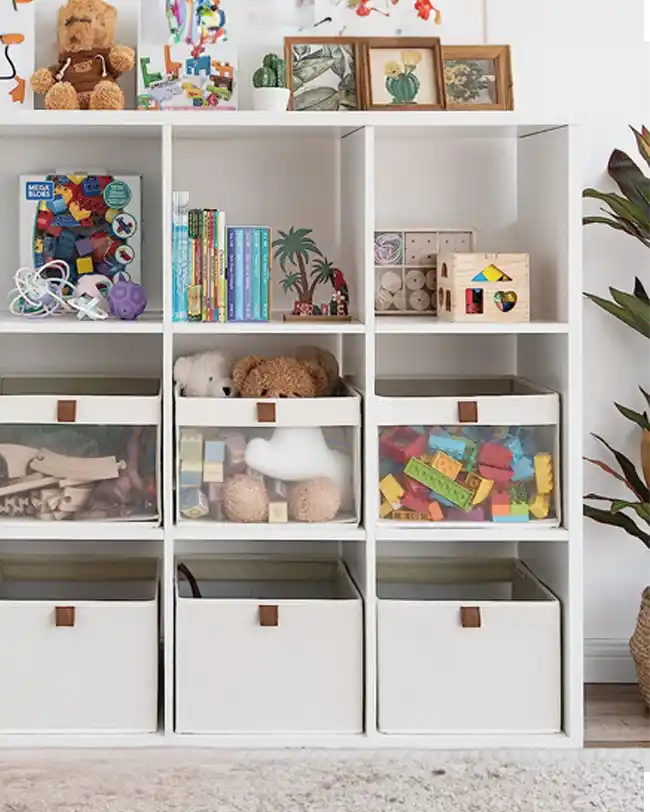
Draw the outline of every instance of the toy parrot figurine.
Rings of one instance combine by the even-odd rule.
[[[332,283],[337,301],[339,315],[347,315],[348,313],[349,293],[347,283],[341,270],[335,267],[332,272]]]

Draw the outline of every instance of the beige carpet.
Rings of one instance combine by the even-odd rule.
[[[593,758],[578,754],[505,756],[455,753],[411,754],[244,753],[156,751],[137,752],[0,753],[0,812],[642,812],[643,766],[638,762],[618,756]]]

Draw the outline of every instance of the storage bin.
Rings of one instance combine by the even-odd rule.
[[[560,524],[559,395],[519,378],[484,378],[379,379],[377,383],[379,436],[379,519],[393,522],[412,523],[438,522],[459,527],[488,523],[534,522],[556,527]]]
[[[555,733],[561,729],[561,614],[559,601],[522,563],[510,560],[479,560],[429,559],[378,563],[378,703],[379,727],[382,733],[408,734],[475,733]]]
[[[185,560],[200,589],[200,597],[192,597],[192,586],[184,579],[178,580],[176,614],[176,731],[182,733],[262,734],[281,733],[360,733],[362,729],[363,671],[362,601],[346,569],[336,562],[271,559],[226,559]]]
[[[158,688],[158,587],[157,562],[149,560],[118,561],[61,557],[47,560],[37,557],[30,559],[0,559],[0,645],[4,654],[0,659],[0,731],[4,733],[153,733],[157,728]]]
[[[205,519],[214,521],[260,523],[289,521],[319,523],[334,521],[354,526],[359,522],[361,398],[352,387],[342,382],[337,396],[316,398],[256,399],[245,398],[225,399],[185,397],[176,391],[177,459],[177,521]]]
[[[161,416],[160,384],[157,379],[94,377],[25,377],[6,377],[0,380],[0,519],[147,521],[157,525],[159,518],[159,440]]]

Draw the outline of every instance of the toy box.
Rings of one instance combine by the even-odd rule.
[[[107,286],[118,278],[141,283],[141,178],[137,176],[122,176],[106,174],[53,174],[22,176],[20,180],[20,265],[38,267],[53,259],[65,260],[70,267],[72,281],[76,282],[82,275],[102,275]],[[94,277],[95,284],[103,281]]]
[[[34,68],[34,4],[28,0],[13,0],[13,2],[0,2],[0,111],[12,109],[32,108],[33,100],[29,80]]]
[[[236,49],[229,40],[230,21],[229,0],[167,0],[166,9],[160,0],[144,0],[141,12],[148,25],[141,26],[137,63],[138,108],[149,110],[193,109],[198,110],[237,110]]]

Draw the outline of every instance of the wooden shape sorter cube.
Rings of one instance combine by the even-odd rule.
[[[472,251],[475,237],[471,230],[445,230],[433,228],[430,229],[388,230],[375,231],[374,240],[375,272],[375,311],[379,314],[435,315],[437,306],[436,277],[439,251]]]
[[[529,287],[529,254],[440,253],[438,260],[437,295],[438,317],[443,320],[458,322],[528,322],[530,318]]]

